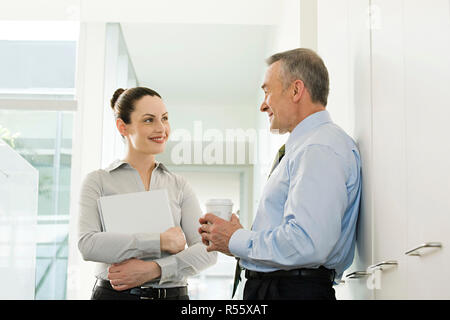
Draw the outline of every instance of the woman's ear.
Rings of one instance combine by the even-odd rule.
[[[301,80],[295,80],[293,83],[293,102],[298,103],[300,100],[302,96],[305,89],[304,82]]]
[[[125,123],[121,118],[117,118],[116,122],[116,126],[120,134],[124,137],[128,135],[127,128]]]

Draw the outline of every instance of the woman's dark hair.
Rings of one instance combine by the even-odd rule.
[[[133,87],[135,88],[124,89],[120,88],[115,91],[110,101],[111,103],[111,108],[113,109],[116,119],[119,118],[123,120],[128,125],[131,121],[131,114],[135,109],[135,102],[147,95],[154,96],[161,97],[157,92],[151,89],[144,87]]]

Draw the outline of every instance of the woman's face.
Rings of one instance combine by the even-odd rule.
[[[130,116],[131,124],[125,124],[126,130],[126,134],[121,133],[128,141],[129,146],[139,152],[146,154],[158,154],[163,152],[170,133],[170,127],[168,119],[168,114],[165,105],[160,97],[147,95],[135,102],[135,109]]]

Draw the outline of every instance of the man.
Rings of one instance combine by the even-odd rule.
[[[336,299],[332,281],[340,279],[345,269],[351,265],[354,256],[356,223],[358,215],[361,191],[361,166],[359,152],[353,140],[340,128],[332,122],[326,107],[329,88],[328,72],[321,58],[312,50],[300,48],[273,55],[267,60],[268,66],[262,88],[266,94],[259,111],[268,113],[271,131],[277,131],[281,134],[289,132],[290,136],[279,152],[262,194],[253,225],[252,230],[244,230],[235,214],[229,222],[209,213],[200,219],[201,226],[199,230],[208,251],[218,251],[238,258],[240,266],[245,269],[246,283],[244,290],[244,299]]]

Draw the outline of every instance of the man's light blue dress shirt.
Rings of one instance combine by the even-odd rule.
[[[359,209],[361,192],[361,162],[359,152],[355,143],[343,130],[333,123],[327,111],[321,111],[311,115],[299,123],[291,133],[285,145],[285,155],[270,176],[264,188],[251,231],[240,229],[233,234],[229,243],[230,252],[240,259],[241,266],[246,269],[263,272],[301,268],[316,268],[322,265],[329,269],[336,269],[336,281],[340,279],[343,273],[352,263],[355,249],[355,232]]]

